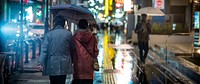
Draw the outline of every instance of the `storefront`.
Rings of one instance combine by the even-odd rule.
[[[43,14],[44,16],[43,12],[44,14],[43,9],[44,11],[43,6],[44,5],[40,2],[39,1],[35,2],[31,1],[32,2],[28,1],[30,2],[24,2],[23,9],[24,13],[23,11],[23,17],[24,21],[28,23],[31,22],[29,23],[34,23],[38,22],[40,23],[44,23],[44,18]],[[8,14],[7,13],[8,17],[7,15],[8,19],[8,22],[20,22],[20,20],[21,16],[20,18],[21,11],[20,2],[18,1],[12,0],[8,0],[9,3],[8,6],[7,10]]]

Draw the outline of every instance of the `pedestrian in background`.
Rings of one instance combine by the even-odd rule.
[[[97,25],[95,24],[90,24],[89,27],[90,31],[91,29],[92,34],[96,36],[97,34]]]
[[[137,34],[138,42],[139,51],[140,61],[144,64],[145,64],[145,60],[148,54],[149,46],[149,42],[148,44],[149,40],[149,35],[151,32],[151,26],[149,22],[147,22],[146,17],[147,19],[147,14],[141,14],[142,18],[141,22],[140,22],[136,25],[135,32]]]
[[[96,59],[98,55],[98,51],[99,53],[97,46],[97,40],[95,36],[92,33],[88,27],[88,23],[87,20],[83,19],[81,19],[78,24],[78,29],[76,31],[74,37],[73,35],[73,40],[75,44],[75,49],[73,53],[73,63],[74,71],[72,84],[93,84],[94,72],[94,70],[92,66],[93,64],[94,59]]]
[[[60,16],[56,16],[54,20],[54,23],[55,27],[44,36],[44,41],[42,47],[41,53],[39,59],[39,68],[40,70],[43,69],[43,75],[45,76],[49,76],[50,82],[50,84],[65,84],[66,79],[66,75],[71,74],[73,73],[71,53],[70,53],[73,48],[72,39],[72,35],[70,31],[65,28],[64,29],[65,21],[64,17]]]

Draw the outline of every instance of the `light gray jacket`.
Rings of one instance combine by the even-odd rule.
[[[45,35],[44,40],[42,47],[41,52],[39,59],[39,64],[43,66],[43,75],[48,76],[61,75],[72,74],[72,60],[70,52],[72,48],[71,48],[73,44],[72,43],[72,36],[71,32],[64,28],[60,26],[56,26],[56,27]]]

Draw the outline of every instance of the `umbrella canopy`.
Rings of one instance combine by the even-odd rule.
[[[165,15],[161,10],[151,7],[144,7],[146,8],[142,8],[138,10],[135,14],[137,15],[146,14],[149,16],[164,16]]]
[[[118,19],[114,19],[114,20],[111,24],[115,26],[119,26],[118,27],[123,25],[123,22]]]
[[[91,12],[91,11],[86,8],[83,7],[70,4],[61,4],[53,6],[50,10],[51,12],[54,16],[59,15],[61,15],[65,17],[66,19],[75,23],[79,23],[77,22],[81,19],[86,19],[89,23],[94,24],[96,24],[96,22],[94,18],[92,13]]]

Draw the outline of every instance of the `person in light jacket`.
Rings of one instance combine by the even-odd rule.
[[[61,16],[56,16],[54,20],[55,27],[44,36],[44,41],[42,46],[41,53],[39,59],[39,69],[43,69],[43,75],[45,76],[49,76],[50,82],[50,84],[65,84],[66,79],[66,75],[74,73],[73,72],[72,64],[71,49],[73,49],[72,39],[72,35],[71,32],[64,28],[65,23],[65,19]]]
[[[87,20],[83,19],[81,19],[78,24],[78,29],[76,31],[74,37],[73,35],[73,40],[75,45],[75,49],[73,53],[73,63],[74,71],[72,84],[93,84],[94,72],[94,70],[92,66],[93,62],[94,59],[97,58],[98,54],[97,41],[96,37],[94,36],[88,27],[88,23]]]

